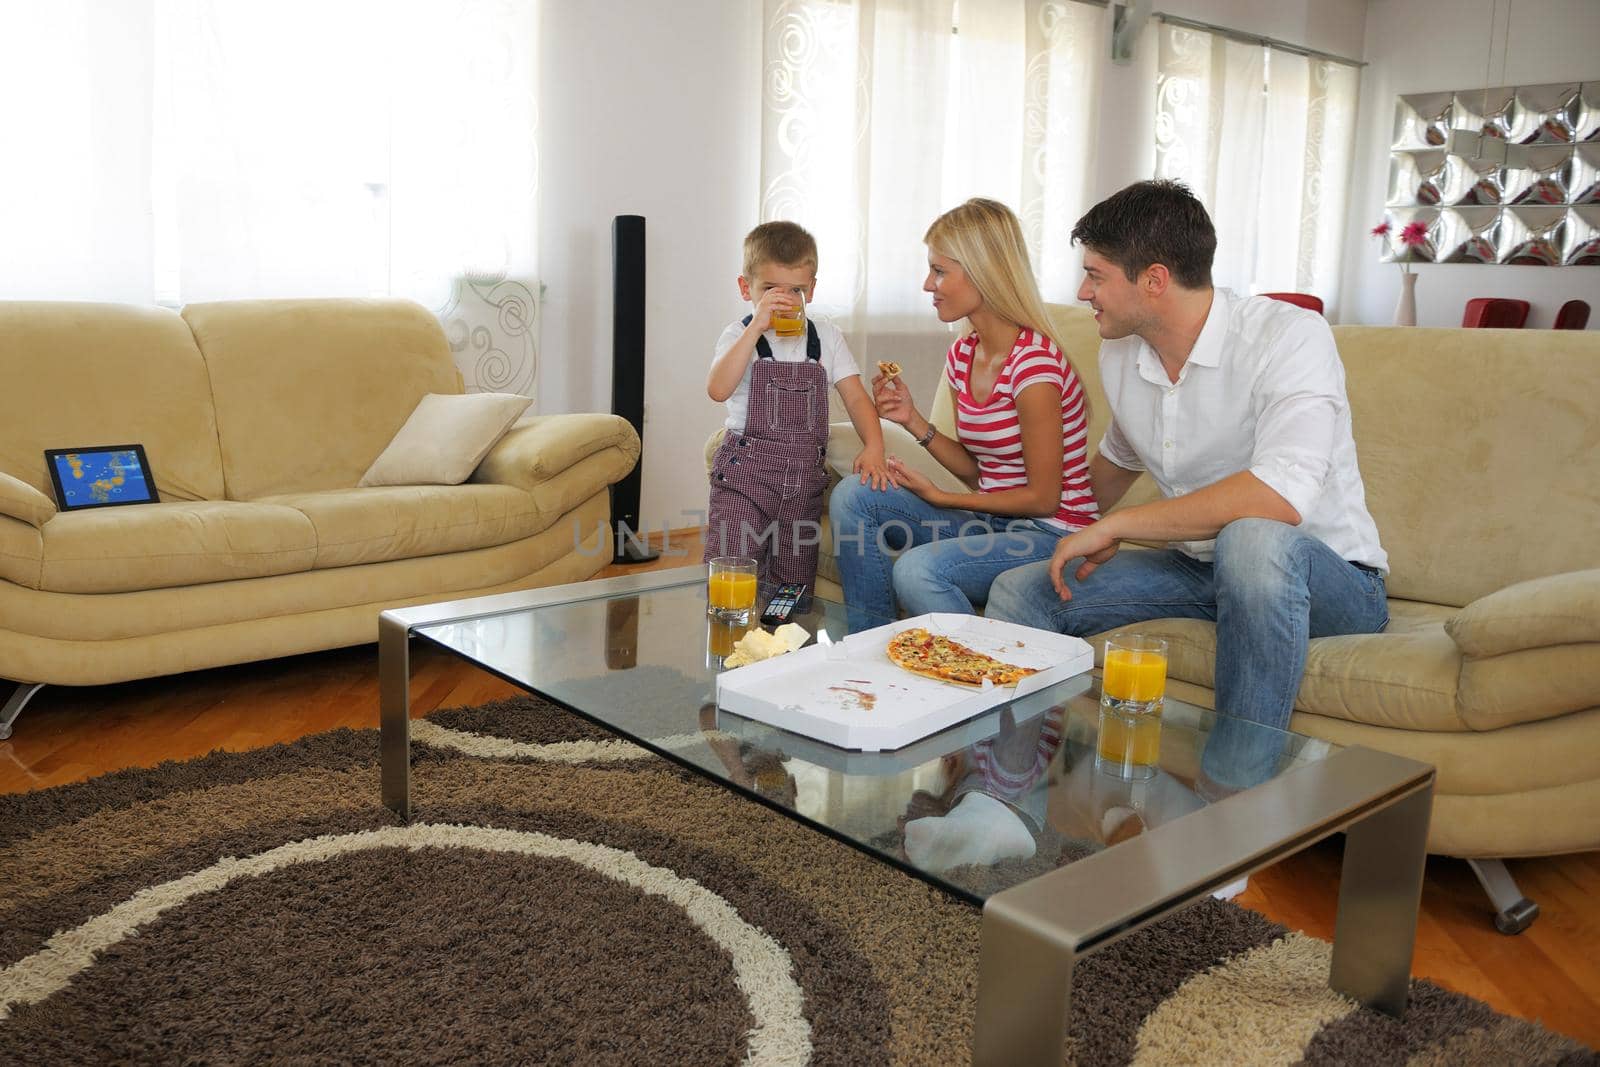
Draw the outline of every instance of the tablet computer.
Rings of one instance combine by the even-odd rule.
[[[142,444],[46,450],[45,456],[59,508],[64,511],[90,508],[159,502],[156,487]]]

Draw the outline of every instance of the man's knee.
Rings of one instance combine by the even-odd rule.
[[[1276,565],[1291,555],[1296,544],[1303,536],[1295,526],[1275,520],[1263,518],[1246,518],[1233,521],[1222,528],[1215,541],[1215,566],[1220,567],[1248,569],[1264,565]]]
[[[1216,540],[1214,566],[1218,594],[1255,592],[1269,595],[1292,585],[1301,569],[1296,563],[1298,549],[1304,537],[1295,526],[1265,518],[1248,518],[1233,521],[1220,531]]]

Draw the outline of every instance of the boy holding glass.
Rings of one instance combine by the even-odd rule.
[[[815,577],[824,489],[827,485],[828,387],[835,387],[864,446],[851,469],[879,489],[890,484],[876,408],[867,393],[841,331],[830,322],[817,320],[803,312],[815,289],[818,257],[814,238],[792,222],[769,222],[756,227],[745,239],[743,272],[737,280],[741,297],[754,306],[751,313],[729,325],[718,340],[707,386],[708,396],[727,405],[726,432],[712,464],[705,559],[732,554],[756,558],[761,582],[811,585]]]

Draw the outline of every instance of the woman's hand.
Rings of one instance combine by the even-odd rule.
[[[881,374],[872,379],[873,400],[881,417],[898,424],[909,427],[912,421],[920,419],[910,395],[909,391],[898,377],[888,378]]]
[[[869,484],[876,490],[883,490],[894,486],[896,482],[888,467],[883,450],[879,448],[867,448],[858,453],[851,470],[858,475],[862,484]]]
[[[940,499],[944,493],[928,477],[904,464],[898,457],[890,457],[887,462],[890,475],[896,485],[909,490],[925,501],[936,506],[943,506]]]

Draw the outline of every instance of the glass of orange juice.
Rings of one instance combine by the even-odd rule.
[[[708,614],[719,620],[741,624],[748,624],[757,596],[756,560],[747,557],[723,556],[710,559],[708,575]]]
[[[1159,757],[1160,721],[1167,672],[1168,648],[1166,640],[1133,633],[1118,633],[1107,639],[1104,658],[1096,767],[1125,779],[1147,779],[1156,775]]]
[[[805,331],[804,292],[797,290],[790,293],[797,306],[790,310],[775,309],[771,318],[772,328],[779,337],[794,337],[802,335]]]

